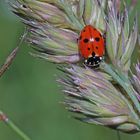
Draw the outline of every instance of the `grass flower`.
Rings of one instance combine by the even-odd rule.
[[[61,70],[65,73],[66,77],[58,80],[63,86],[66,99],[65,100],[66,105],[70,111],[77,113],[76,118],[82,121],[89,123],[97,124],[105,126],[129,133],[140,132],[140,105],[139,101],[140,99],[139,94],[140,80],[139,76],[140,72],[139,62],[136,66],[136,74],[129,75],[132,61],[132,54],[135,48],[138,34],[137,20],[136,16],[133,24],[133,28],[130,27],[129,20],[129,12],[125,4],[123,4],[124,10],[120,11],[120,1],[110,0],[58,0],[15,0],[15,2],[11,3],[13,12],[22,18],[22,20],[28,27],[29,34],[26,41],[29,42],[36,51],[32,54],[37,57],[43,58],[49,61],[57,63],[65,64]],[[101,64],[99,69],[88,68],[81,63],[82,61],[79,52],[77,42],[78,37],[81,30],[84,26],[89,24],[99,29],[103,34],[106,33],[106,47],[105,60]]]
[[[133,74],[132,77],[132,83],[134,87],[137,92],[137,96],[139,101],[140,101],[140,63],[138,63],[138,65],[137,63],[135,67],[136,73],[137,74]]]
[[[137,25],[137,18],[135,18],[135,19],[132,31],[131,29],[130,31],[129,18],[129,13],[125,6],[123,13],[118,13],[115,5],[111,5],[116,3],[110,3],[112,4],[108,5],[108,13],[107,28],[106,35],[107,33],[106,40],[107,38],[106,44],[107,48],[107,52],[112,64],[117,68],[127,73],[130,69],[131,61],[131,57],[134,49],[136,45],[137,37],[137,30],[138,32]]]
[[[139,124],[140,122],[139,118],[139,114],[134,109],[134,105],[128,97],[127,93],[122,90],[125,90],[121,88],[121,85],[117,85],[110,82],[110,77],[104,75],[102,72],[94,71],[88,67],[84,68],[74,65],[73,64],[72,68],[66,68],[65,71],[67,74],[67,78],[62,78],[58,81],[65,86],[64,87],[64,92],[66,96],[66,98],[65,103],[70,111],[75,112],[79,114],[82,114],[82,116],[76,116],[76,118],[81,120],[85,122],[98,124],[101,125],[110,127],[125,132],[136,132],[140,130]],[[133,92],[130,94],[134,94]]]
[[[80,0],[81,1],[75,0],[69,0],[71,1],[63,0],[56,0],[52,1],[48,0],[39,0],[35,1],[31,0],[17,0],[19,1],[15,1],[15,4],[11,4],[13,8],[13,12],[22,17],[22,21],[30,27],[29,30],[30,34],[27,40],[28,40],[39,53],[35,54],[34,55],[38,57],[44,58],[50,61],[58,63],[62,63],[66,62],[75,63],[79,61],[80,60],[79,55],[77,44],[77,40],[79,36],[79,34],[82,28],[87,24],[95,25],[95,27],[101,29],[99,30],[105,31],[105,26],[104,17],[101,10],[105,8],[105,0],[102,1],[102,5],[99,6],[97,1],[89,0],[90,1]]]

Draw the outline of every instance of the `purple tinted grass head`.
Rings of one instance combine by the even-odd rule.
[[[132,83],[134,87],[137,92],[136,91],[136,95],[139,101],[140,101],[140,63],[138,62],[135,66],[135,74],[132,74]]]
[[[137,78],[140,80],[140,62],[138,62],[135,67],[136,71]]]
[[[132,111],[133,109],[133,104],[131,104],[129,98],[126,97],[128,96],[123,95],[121,91],[117,87],[120,85],[112,84],[104,74],[96,71],[94,71],[89,68],[82,68],[78,66],[74,65],[73,64],[72,68],[67,68],[65,69],[65,73],[67,73],[67,77],[59,80],[59,83],[63,84],[65,96],[66,94],[65,104],[68,108],[68,110],[76,113],[81,114],[81,116],[77,115],[75,115],[76,118],[85,122],[90,123],[98,124],[110,127],[112,127],[118,130],[129,133],[133,132],[137,132],[140,130],[139,127],[138,122],[139,124],[139,119],[131,116],[138,116]]]

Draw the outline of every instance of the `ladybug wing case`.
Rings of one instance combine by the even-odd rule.
[[[92,55],[99,56],[103,56],[104,52],[104,40],[99,31],[90,25],[86,25],[88,26],[85,26],[83,30],[81,31],[78,44],[79,46],[79,51],[81,56],[87,59],[88,58],[94,56]]]
[[[85,58],[87,58],[92,54],[93,50],[91,49],[93,49],[91,44],[89,43],[90,35],[88,27],[87,26],[81,31],[79,41],[79,51],[81,56]]]

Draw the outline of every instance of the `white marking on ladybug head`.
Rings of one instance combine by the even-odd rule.
[[[95,57],[99,57],[99,54],[96,54]]]
[[[94,38],[90,38],[90,42],[94,42]]]
[[[104,58],[100,57],[98,58],[101,60]]]
[[[89,55],[88,58],[91,58],[92,56],[93,55]]]

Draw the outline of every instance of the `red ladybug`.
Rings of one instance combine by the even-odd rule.
[[[102,61],[105,50],[105,43],[104,39],[99,30],[98,30],[92,26],[90,25],[86,25],[88,26],[85,26],[81,32],[78,40],[79,52],[82,58],[83,57],[85,60],[85,64],[89,66],[99,66],[100,62]]]

